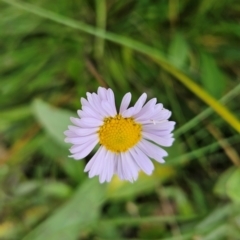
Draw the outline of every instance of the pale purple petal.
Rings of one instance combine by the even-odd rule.
[[[81,110],[78,110],[77,113],[80,118],[87,117],[88,117],[88,114],[85,112]]]
[[[161,131],[155,130],[148,130],[147,132],[155,135],[161,137],[166,137],[167,138],[172,137],[171,130],[159,130]]]
[[[122,161],[124,165],[123,168],[125,169],[125,173],[127,170],[128,177],[127,181],[128,180],[131,182],[136,181],[138,177],[138,174],[139,168],[135,161],[132,158],[131,154],[127,153],[128,152],[124,152],[122,153],[121,154]]]
[[[101,103],[100,99],[97,94],[93,94],[87,93],[87,97],[89,102],[91,106],[100,116],[104,117],[106,113],[103,109],[102,111]]]
[[[127,118],[132,117],[135,111],[134,107],[130,107],[129,109],[125,110],[122,114],[123,117]]]
[[[137,119],[139,118],[142,119],[148,119],[150,118],[145,115],[148,114],[148,116],[150,111],[151,115],[150,116],[154,114],[155,113],[154,108],[155,105],[157,100],[155,99],[157,98],[152,98],[154,99],[149,100],[142,108],[138,113],[133,116]]]
[[[121,166],[121,170],[123,174],[125,180],[132,181],[132,178],[131,173],[128,167],[127,166],[127,162],[125,162],[129,160],[125,158],[124,157],[124,153],[120,153],[121,157],[120,160]]]
[[[116,154],[113,153],[109,151],[108,166],[108,170],[107,177],[106,181],[109,182],[110,182],[112,178],[114,173],[115,173],[115,169],[116,159]]]
[[[79,118],[71,117],[70,116],[70,121],[75,125],[81,127],[85,127],[85,125],[82,125],[80,119]]]
[[[81,118],[86,117],[92,117],[94,118],[102,121],[103,120],[102,116],[101,116],[95,111],[91,107],[83,106],[82,109],[85,114],[85,116],[81,116]]]
[[[131,99],[131,93],[126,93],[128,94],[125,94],[122,100],[120,107],[119,113],[121,114],[126,110],[127,110],[128,107],[130,103]]]
[[[134,114],[136,114],[141,110],[143,106],[146,101],[147,97],[147,94],[145,93],[143,93],[135,104],[134,107]]]
[[[73,145],[70,149],[70,152],[73,154],[80,152],[85,149],[88,145],[90,145],[93,141],[92,140],[87,142],[86,142],[82,144],[77,144]]]
[[[113,92],[112,89],[109,88],[107,91],[107,98],[112,110],[112,112],[114,112],[115,116],[117,114],[115,102],[115,97]]]
[[[65,138],[65,142],[75,144],[82,144],[89,141],[94,141],[96,138],[98,141],[98,135],[96,134],[91,134],[93,135],[83,136],[73,137],[69,137]]]
[[[98,156],[100,153],[103,147],[100,147],[94,155],[89,161],[85,167],[84,172],[89,172],[87,171],[91,170],[92,167],[95,163],[95,161],[98,161]],[[99,161],[100,163],[102,162],[100,161]]]
[[[106,110],[102,107],[101,102],[102,104],[102,101],[97,94],[93,93],[92,97],[95,108],[95,109],[101,116],[106,117],[107,115],[107,114]]]
[[[70,130],[66,130],[65,132],[64,130],[64,135],[67,137],[77,137],[78,135],[74,132]]]
[[[86,99],[82,97],[80,100],[82,106],[86,106],[90,107],[91,105]]]
[[[169,119],[171,115],[171,111],[164,109],[162,109],[162,110],[156,113],[153,117],[153,119],[155,119],[159,121],[165,120]]]
[[[152,141],[157,143],[158,144],[162,146],[167,146],[165,147],[171,146],[174,140],[174,138],[168,137],[170,138],[157,136],[151,133],[143,132],[142,133],[143,137],[146,139],[148,139]]]
[[[134,119],[138,122],[141,123],[145,123],[146,119],[148,122],[150,118],[151,120],[151,118],[154,113],[155,112],[151,109],[147,109],[144,113],[143,111],[143,114],[140,114],[142,115]]]
[[[145,125],[143,125],[143,130],[145,131],[152,130],[157,131],[168,130],[172,131],[174,128],[175,122],[173,121],[165,121],[165,122],[153,124]]]
[[[114,154],[109,151],[107,151],[105,158],[104,158],[102,163],[104,167],[103,166],[102,170],[99,175],[99,179],[100,183],[102,183],[106,181],[109,182],[111,179],[114,173],[114,162],[115,158]]]
[[[81,128],[74,126],[70,126],[68,127],[69,129],[70,130],[76,134],[76,136],[85,136],[90,135],[96,133],[98,133],[96,132],[100,129],[98,128]]]
[[[69,157],[75,158],[73,159],[79,160],[87,156],[93,149],[97,144],[98,143],[98,139],[97,139],[93,141],[92,141],[89,145],[80,152],[72,155]]]
[[[115,111],[114,109],[110,104],[108,101],[102,101],[101,106],[102,104],[102,106],[109,116],[113,117],[116,116],[117,113],[115,108]]]
[[[86,167],[84,171],[89,171],[89,177],[92,178],[94,176],[98,175],[101,170],[102,166],[103,166],[102,163],[102,158],[103,160],[106,154],[106,151],[104,147],[102,145],[98,150],[97,152]]]
[[[120,179],[123,180],[125,179],[125,177],[122,167],[122,159],[120,154],[118,154],[116,155],[117,163],[117,173]]]
[[[152,172],[154,168],[154,166],[152,162],[139,148],[135,147],[129,150],[129,151],[133,158],[136,162],[141,170],[145,172],[146,174],[150,175]]]
[[[107,100],[107,89],[103,88],[104,87],[99,87],[97,93],[98,91],[98,94],[102,101],[103,100]]]
[[[86,125],[84,126],[94,127],[98,127],[102,125],[103,125],[103,121],[98,119],[92,118],[82,118],[79,123],[81,124],[82,123]]]
[[[148,156],[151,158],[152,158],[161,163],[163,163],[165,162],[163,158],[164,157],[168,156],[167,152],[160,147],[144,139],[142,139],[138,144],[137,146]]]

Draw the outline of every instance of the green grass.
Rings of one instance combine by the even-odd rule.
[[[240,235],[240,194],[239,187],[240,183],[239,112],[240,74],[239,70],[240,59],[239,30],[240,4],[237,0],[223,1],[212,0],[194,1],[183,0],[157,1],[144,0],[138,1],[99,1],[24,1],[0,0],[0,9],[0,149],[1,218],[0,227],[0,239],[48,240],[107,239],[154,239],[177,240],[190,239],[219,240],[223,239],[238,240]],[[96,179],[88,179],[83,169],[90,156],[81,162],[69,159],[68,145],[64,143],[62,133],[70,123],[69,116],[76,114],[76,110],[80,108],[79,97],[84,97],[87,91],[94,92],[99,85],[113,88],[118,106],[124,93],[131,91],[134,101],[145,91],[149,98],[155,97],[173,112],[171,119],[176,121],[175,144],[167,150],[169,154],[165,165],[156,164],[156,168],[152,177],[141,174],[138,181],[132,184],[115,179],[109,184],[100,185]]]

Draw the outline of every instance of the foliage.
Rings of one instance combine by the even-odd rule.
[[[240,73],[238,69],[240,61],[239,29],[240,3],[236,0],[225,1],[207,0],[190,1],[186,0],[152,1],[148,0],[134,1],[105,0],[83,1],[27,1],[1,0],[0,5],[0,80],[0,158],[1,210],[0,239],[48,240],[63,239],[73,240],[82,239],[165,239],[172,240],[195,239],[214,240],[229,239],[238,240],[240,235],[240,196],[239,187],[240,183],[239,134],[240,129],[239,112]],[[138,181],[133,184],[120,181],[116,176],[110,184],[100,185],[96,179],[88,179],[83,169],[90,156],[80,162],[68,159],[68,145],[64,143],[63,131],[70,124],[69,116],[73,116],[80,107],[79,99],[89,92],[95,91],[99,85],[112,88],[116,95],[116,102],[118,106],[124,93],[132,92],[134,102],[142,92],[146,92],[150,98],[155,97],[173,112],[171,119],[177,122],[175,134],[176,140],[164,165],[155,164],[156,168],[152,177],[141,174]]]

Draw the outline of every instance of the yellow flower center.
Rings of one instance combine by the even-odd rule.
[[[100,144],[104,146],[109,150],[117,153],[126,151],[138,143],[141,138],[141,134],[142,126],[134,121],[133,118],[124,118],[120,115],[116,115],[115,117],[109,117],[104,119],[104,123],[100,128],[98,133],[99,133]]]

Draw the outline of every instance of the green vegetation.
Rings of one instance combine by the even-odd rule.
[[[0,240],[90,240],[117,239],[206,240],[240,240],[240,136],[239,106],[240,98],[240,28],[239,24],[240,12],[240,2],[236,0],[198,0],[194,1],[186,0],[153,1],[149,0],[129,1],[112,0],[46,1],[26,1],[0,0],[0,167],[1,201]],[[176,140],[173,146],[167,150],[169,154],[164,165],[155,164],[156,168],[152,176],[141,175],[135,184],[123,182],[116,178],[109,184],[99,184],[97,178],[89,179],[83,171],[85,165],[91,156],[79,162],[69,159],[68,144],[64,143],[63,132],[70,123],[69,116],[74,116],[80,107],[79,99],[86,96],[86,92],[95,92],[98,86],[111,87],[116,95],[116,102],[118,106],[123,95],[127,92],[132,92],[133,102],[145,91],[150,99],[154,97],[173,113],[171,119],[177,123],[175,133]]]

